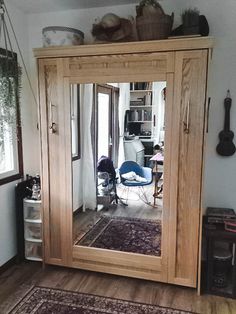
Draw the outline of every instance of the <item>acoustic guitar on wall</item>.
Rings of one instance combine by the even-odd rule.
[[[231,156],[235,153],[236,149],[234,144],[233,141],[234,135],[233,131],[230,130],[230,112],[232,101],[231,97],[230,96],[230,92],[228,89],[227,94],[227,95],[224,101],[225,112],[224,129],[219,133],[219,137],[220,141],[216,148],[217,153],[222,156]]]

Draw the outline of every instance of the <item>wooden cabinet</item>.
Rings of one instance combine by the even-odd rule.
[[[44,215],[45,263],[60,265],[178,284],[193,287],[197,287],[197,276],[199,247],[203,167],[203,163],[206,113],[206,86],[208,61],[213,42],[212,38],[199,38],[128,43],[69,47],[43,48],[35,49],[34,53],[38,61],[39,78],[42,172],[42,196]],[[165,126],[164,192],[162,224],[162,252],[161,257],[148,256],[82,247],[74,247],[72,241],[72,190],[70,130],[70,121],[69,88],[70,84],[119,82],[149,82],[151,81],[166,81]]]
[[[169,237],[169,246],[173,255],[169,265],[169,277],[171,282],[191,286],[196,286],[196,280],[197,266],[198,246],[201,200],[202,173],[203,163],[204,137],[205,105],[207,65],[207,51],[196,51],[180,52],[176,53],[174,89],[174,103],[172,115],[171,158],[171,164],[172,182],[170,186],[170,191],[171,225]]]
[[[42,201],[45,244],[45,250],[44,254],[46,263],[51,263],[59,265],[66,265],[67,261],[67,229],[68,227],[66,223],[68,217],[72,211],[72,196],[71,169],[71,156],[70,133],[70,128],[64,126],[65,124],[70,125],[70,108],[64,105],[63,61],[60,57],[56,59],[51,59],[39,60],[39,76],[40,88],[39,92],[40,102],[41,150],[41,164],[42,186]]]

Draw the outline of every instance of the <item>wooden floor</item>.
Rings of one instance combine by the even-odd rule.
[[[133,301],[170,307],[197,312],[203,314],[236,314],[236,300],[228,299],[220,297],[203,295],[199,297],[195,290],[164,284],[104,274],[52,266],[47,266],[44,271],[39,263],[30,262],[12,267],[0,276],[0,313],[5,314],[16,304],[33,285],[58,288],[67,290],[76,291],[123,299]]]
[[[158,206],[156,207],[153,206],[153,194],[154,186],[150,185],[145,187],[145,191],[150,204],[146,204],[143,199],[140,195],[138,188],[130,188],[127,202],[129,206],[124,206],[120,203],[116,204],[112,204],[105,208],[100,211],[96,211],[87,209],[85,212],[79,212],[73,216],[73,236],[74,242],[80,238],[89,231],[100,218],[103,215],[126,217],[137,218],[142,219],[161,220],[162,216],[162,198],[157,199],[156,202]],[[122,197],[126,197],[126,194],[122,187],[118,186],[118,195]]]

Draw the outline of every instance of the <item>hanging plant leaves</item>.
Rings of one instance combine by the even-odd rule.
[[[0,55],[0,145],[4,140],[4,133],[11,128],[12,132],[10,132],[12,136],[17,134],[17,128],[19,125],[20,119],[19,114],[19,110],[18,106],[21,87],[21,77],[22,71],[18,64],[16,59],[6,53],[6,55]],[[11,54],[10,52],[7,53]]]
[[[11,142],[13,139],[15,142],[21,138],[21,132],[20,125],[21,127],[20,106],[19,101],[21,86],[21,78],[22,72],[17,61],[17,54],[13,51],[8,29],[5,19],[5,15],[7,16],[9,24],[12,30],[12,33],[21,56],[23,66],[26,69],[22,55],[12,22],[6,6],[4,0],[0,0],[0,7],[1,12],[0,21],[0,40],[3,39],[0,50],[0,168],[3,160],[5,160],[4,156],[6,151],[14,148]]]

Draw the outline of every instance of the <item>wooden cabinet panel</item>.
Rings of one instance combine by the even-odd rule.
[[[174,72],[174,53],[169,52],[167,53],[145,53],[141,54],[117,55],[92,56],[86,57],[85,56],[79,57],[74,57],[66,58],[67,62],[65,63],[64,74],[69,77],[82,77],[85,82],[92,82],[105,83],[113,81],[118,82],[126,82],[128,80],[136,79],[137,75],[142,75],[142,79],[144,82],[147,77],[147,81],[151,81],[154,75],[155,79],[158,74],[161,79],[165,80],[166,73]],[[104,82],[104,77],[106,78]]]
[[[66,173],[66,162],[70,153],[70,149],[66,146],[69,138],[67,135],[67,127],[65,130],[65,120],[67,116],[68,106],[64,106],[63,91],[63,87],[62,59],[49,60],[39,60],[39,79],[40,101],[40,123],[42,156],[42,195],[44,215],[43,217],[44,221],[45,254],[45,263],[65,264],[67,250],[65,250],[66,245],[64,245],[66,237],[65,228],[65,217],[69,215],[65,212],[70,208],[70,203],[67,202],[67,185],[71,186],[70,180],[72,172]]]
[[[174,101],[172,121],[172,132],[171,171],[170,198],[169,249],[169,282],[189,286],[196,287],[199,228],[201,201],[202,166],[203,158],[204,129],[205,107],[206,71],[207,73],[207,51],[203,50],[202,51],[182,52],[176,52],[176,59],[174,93]]]

